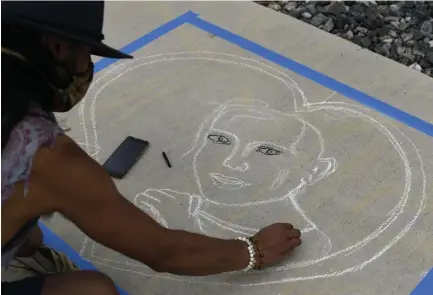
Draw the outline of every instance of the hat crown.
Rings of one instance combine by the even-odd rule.
[[[2,21],[13,22],[21,18],[67,31],[78,33],[81,35],[86,35],[92,39],[101,40],[104,38],[102,33],[104,13],[104,1],[2,1],[1,9]]]

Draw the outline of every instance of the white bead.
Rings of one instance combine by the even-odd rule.
[[[244,237],[239,237],[235,239],[242,241],[247,244],[247,247],[249,254],[250,257],[248,265],[244,268],[244,271],[248,271],[254,268],[256,261],[255,257],[256,255],[255,250],[251,241],[248,239]]]

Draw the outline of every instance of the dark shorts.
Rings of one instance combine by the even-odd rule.
[[[10,282],[1,282],[1,293],[5,295],[41,295],[44,283],[47,276],[37,276],[23,279],[18,281]]]

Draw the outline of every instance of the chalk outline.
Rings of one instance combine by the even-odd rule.
[[[205,31],[207,30],[199,24],[195,24],[188,20],[193,19],[198,19],[198,14],[191,11],[189,11],[184,14],[162,25],[153,31],[139,38],[122,49],[127,53],[132,53],[147,44],[173,30],[183,24],[189,23]],[[95,64],[95,71],[97,72],[116,62],[118,60],[107,59],[109,58],[104,58]],[[428,123],[423,126],[430,132],[420,131],[430,135],[433,133],[433,129],[431,124]],[[305,77],[309,76],[308,72],[297,71],[297,69],[293,67],[292,71]],[[250,51],[265,58],[265,56],[260,53],[260,48],[256,51],[253,47]],[[364,94],[356,90],[355,90],[350,98],[357,97],[360,93],[363,97]],[[351,89],[351,87],[341,83],[339,84],[344,86],[346,91]],[[329,89],[325,79],[321,84]],[[387,107],[382,108],[382,113],[387,114]],[[280,62],[267,59],[282,66]],[[50,244],[51,239],[48,238],[45,243]],[[224,30],[214,25],[207,23],[213,26],[214,28]],[[248,40],[243,39],[257,46],[262,47]],[[290,62],[289,58],[281,57],[285,60]],[[237,41],[228,41],[237,45]],[[214,34],[220,37],[219,31]],[[335,89],[336,84],[334,82],[332,89]],[[226,31],[236,37],[243,38]],[[48,228],[46,228],[48,235],[50,234]],[[267,52],[273,52],[265,48],[264,47]],[[325,75],[312,71],[323,76]],[[421,122],[425,123],[425,122],[417,118]],[[314,76],[311,80],[315,81]],[[400,121],[399,117],[395,118]],[[62,250],[61,246],[58,250]],[[412,124],[415,129],[418,129]],[[424,286],[426,285],[424,279]],[[405,124],[408,123],[401,121]],[[56,245],[52,246],[56,248]],[[429,273],[433,273],[433,270]],[[313,70],[306,68],[311,71]],[[420,157],[419,152],[418,155]]]
[[[254,67],[242,63],[212,58],[180,58],[158,59],[152,61],[153,58],[168,55],[175,55],[184,54],[188,55],[201,53],[234,57],[244,60],[248,60],[266,67],[285,76],[294,83],[291,84],[282,82],[290,89],[298,85],[286,74],[266,65],[252,59],[220,53],[203,51],[199,52],[185,52],[179,53],[157,54],[145,57],[138,58],[132,61],[116,66],[98,80],[98,82],[106,76],[113,72],[118,74],[117,76],[106,83],[96,93],[91,102],[91,108],[90,108],[92,124],[92,127],[96,133],[96,123],[94,114],[95,108],[95,102],[97,97],[100,93],[107,85],[120,76],[142,66],[159,62],[165,62],[169,60],[182,60],[201,59],[226,62],[254,68]],[[359,112],[356,112],[346,108],[349,106],[361,109],[369,110],[359,106],[346,103],[335,103],[327,102],[309,103],[306,98],[301,89],[299,87],[299,93],[301,93],[301,99],[304,109],[303,111],[313,111],[318,108],[342,109],[346,109],[351,112],[363,116],[367,117],[374,121],[376,125],[380,125],[383,130],[391,135],[387,137],[396,144],[401,146],[389,130],[377,121],[370,117]],[[342,272],[336,272],[322,276],[282,279],[284,280],[263,283],[243,284],[239,284],[242,286],[247,286],[287,282],[294,281],[312,279],[323,277],[338,276],[348,272],[357,271],[365,267],[370,262],[376,259],[384,253],[389,248],[399,240],[409,229],[413,223],[409,223],[410,227],[407,227],[390,242],[391,243],[371,259],[362,264]],[[393,221],[399,216],[394,216],[400,207],[400,215],[403,207],[406,204],[407,198],[400,201],[394,209],[388,215],[392,215],[387,219]],[[128,67],[126,66],[142,59],[152,60],[147,63],[141,63],[132,67]],[[421,201],[420,210],[416,215],[412,221],[414,222],[423,208],[423,204],[425,192]],[[401,130],[400,132],[412,145],[419,155],[418,151],[411,141]],[[147,276],[161,277],[170,279],[174,278],[158,275],[151,275],[140,273]],[[365,245],[366,241],[362,243],[358,243],[354,248],[359,248]],[[400,147],[400,151],[396,151],[405,158],[404,150]],[[195,281],[179,279],[174,280],[185,281],[193,283],[203,283]],[[95,137],[94,145],[98,147],[97,134]],[[269,269],[266,271],[284,270],[281,267],[276,269]],[[385,230],[390,224],[379,231],[376,236]],[[424,175],[423,184],[423,192],[425,189],[425,177]],[[122,72],[117,71],[122,67],[127,68]],[[422,163],[422,159],[419,158],[422,172],[423,170]],[[85,120],[84,113],[80,114],[82,120]],[[267,72],[257,67],[256,69],[262,72]],[[405,164],[406,168],[409,166],[406,158]],[[95,260],[94,262],[103,265],[105,264]],[[296,107],[298,104],[295,99],[294,103]],[[329,256],[334,256],[339,254],[334,253]],[[207,284],[220,284],[212,282]],[[118,268],[107,265],[105,265],[116,269]],[[407,185],[404,191],[408,190]],[[232,285],[236,285],[232,283],[226,283]],[[134,272],[134,271],[123,269],[129,271]],[[83,249],[85,247],[83,243]],[[332,106],[324,106],[328,105]]]

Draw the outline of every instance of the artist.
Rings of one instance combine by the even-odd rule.
[[[68,112],[85,96],[93,77],[93,67],[91,55],[113,58],[132,58],[101,43],[104,6],[103,2],[7,2],[2,2],[2,142],[2,217],[2,293],[6,295],[16,294],[25,295],[39,294],[48,295],[78,294],[83,295],[118,294],[112,280],[97,271],[81,271],[64,255],[42,245],[42,235],[37,222],[40,217],[58,211],[77,226],[93,240],[147,265],[155,271],[190,276],[202,276],[232,271],[258,269],[280,262],[294,248],[301,244],[300,231],[285,223],[273,224],[261,230],[252,237],[243,237],[233,240],[217,239],[180,230],[171,230],[161,226],[121,195],[110,177],[101,166],[90,157],[59,127],[53,114],[57,112]]]

